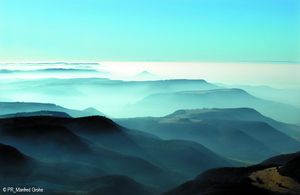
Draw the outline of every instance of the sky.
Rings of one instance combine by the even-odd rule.
[[[295,0],[0,0],[0,62],[27,61],[171,61],[224,62],[286,62],[291,63],[300,62],[300,0]]]

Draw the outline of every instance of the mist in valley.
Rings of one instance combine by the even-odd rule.
[[[265,80],[271,86],[255,86],[255,82],[246,83],[244,79],[234,84],[229,79],[219,80],[210,80],[211,74],[201,77],[185,76],[185,72],[172,74],[163,72],[156,69],[161,63],[151,65],[147,63],[139,65],[134,63],[118,71],[109,63],[78,63],[53,62],[49,63],[30,63],[0,64],[0,158],[2,165],[0,182],[6,185],[18,183],[28,186],[35,185],[45,188],[49,194],[84,192],[91,194],[114,194],[119,187],[123,194],[157,194],[178,189],[174,188],[213,168],[226,167],[243,167],[257,164],[270,157],[299,151],[300,147],[300,108],[297,100],[300,90],[289,81],[285,82],[286,88]],[[235,172],[237,178],[243,178],[239,172]],[[259,167],[248,170],[260,170],[266,166]],[[217,171],[209,177],[215,179]],[[200,75],[202,69],[195,69]],[[177,63],[173,69],[179,69]]]
[[[122,66],[122,63],[58,63],[40,63],[13,64],[1,64],[0,90],[6,93],[0,93],[0,101],[52,103],[72,109],[82,110],[91,107],[96,109],[110,117],[117,118],[147,116],[163,116],[171,113],[179,109],[209,108],[251,107],[273,118],[285,122],[300,123],[298,98],[300,93],[296,77],[300,72],[292,65],[286,65],[285,73],[290,75],[286,82],[281,82],[281,86],[276,85],[276,73],[271,79],[267,72],[261,73],[265,66],[273,66],[264,64],[260,70],[260,64],[253,64],[258,68],[250,73],[252,81],[245,82],[245,76],[232,76],[231,70],[247,68],[245,64],[218,64],[222,68],[216,69],[215,73],[222,71],[224,76],[216,80],[212,78],[212,68],[207,68],[208,64],[191,64],[197,68],[185,68],[181,75],[177,71],[164,72],[164,66],[169,67],[170,63],[133,63],[125,67],[129,63],[124,63],[119,72],[115,70],[116,65]],[[270,87],[255,86],[255,82],[267,83]],[[182,64],[174,63],[174,69],[180,71],[181,66],[186,67]],[[235,84],[231,84],[231,80],[237,80]],[[185,76],[190,69],[190,76]],[[279,66],[275,63],[273,69]],[[198,71],[198,77],[194,77]],[[164,107],[160,106],[163,101]]]
[[[180,0],[129,0],[125,1],[119,0],[0,0],[0,194],[32,193],[36,189],[44,195],[251,195],[300,195],[300,33],[299,0]]]

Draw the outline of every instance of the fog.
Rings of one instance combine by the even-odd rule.
[[[252,165],[272,156],[300,150],[300,127],[292,123],[300,123],[300,109],[297,65],[270,65],[187,63],[114,62],[92,63],[58,63],[24,63],[0,65],[0,144],[0,168],[0,182],[8,185],[18,181],[23,184],[35,184],[46,188],[50,194],[51,190],[64,192],[71,191],[87,192],[96,189],[109,185],[111,189],[129,190],[133,184],[133,189],[148,189],[153,194],[166,191],[209,169],[219,167]],[[146,194],[139,192],[130,192],[126,194]],[[18,163],[10,163],[11,157],[14,162],[19,159]]]
[[[54,103],[68,108],[82,110],[91,106],[110,117],[162,116],[180,109],[209,107],[207,108],[252,107],[266,115],[281,121],[296,123],[300,122],[297,118],[300,108],[298,99],[300,95],[299,66],[295,64],[256,64],[242,63],[238,64],[224,63],[220,64],[216,63],[142,62],[117,62],[77,63],[53,62],[51,63],[13,63],[0,65],[0,101]],[[217,92],[213,102],[208,97],[204,100],[203,94],[211,93],[206,90],[226,89],[236,88],[243,89],[247,96],[241,98],[239,94],[233,93],[229,90],[224,96],[223,91]],[[189,95],[185,94],[189,90]]]

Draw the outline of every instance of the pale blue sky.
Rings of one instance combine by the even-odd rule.
[[[299,0],[0,0],[0,61],[46,61],[50,60],[73,61],[222,61],[252,61],[256,62],[273,61],[286,61],[291,62],[300,61],[300,15]]]

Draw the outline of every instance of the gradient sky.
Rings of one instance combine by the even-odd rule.
[[[300,62],[300,13],[299,0],[0,0],[0,61],[47,61],[51,60],[74,61],[215,61],[228,62],[245,61],[258,62],[273,61]]]

